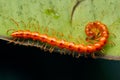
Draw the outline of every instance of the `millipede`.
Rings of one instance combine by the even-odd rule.
[[[109,36],[109,32],[107,26],[99,21],[94,21],[96,22],[90,22],[86,25],[85,30],[86,36],[87,34],[86,41],[91,44],[84,45],[86,44],[76,44],[72,42],[68,42],[64,40],[59,40],[55,38],[47,36],[48,35],[37,33],[39,32],[32,32],[29,30],[18,30],[11,33],[12,38],[28,39],[36,40],[42,42],[49,44],[53,46],[56,46],[62,49],[65,49],[76,52],[79,54],[93,54],[98,51],[102,50],[102,49],[106,44]],[[93,41],[93,43],[90,42]]]

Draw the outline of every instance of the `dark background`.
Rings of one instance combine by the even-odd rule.
[[[0,76],[0,80],[120,80],[120,61],[114,61],[99,59],[94,59],[81,57],[78,59],[71,57],[73,56],[65,55],[61,55],[58,53],[54,53],[50,54],[49,52],[45,52],[37,48],[33,47],[27,47],[19,45],[15,45],[11,43],[9,45],[8,42],[7,42],[0,40]]]

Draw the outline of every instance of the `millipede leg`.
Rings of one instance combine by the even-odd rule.
[[[115,46],[116,44],[112,41],[108,41],[107,43],[111,45],[111,47]]]
[[[87,54],[85,52],[84,57],[87,58],[88,58]]]
[[[11,40],[7,43],[12,43],[17,40],[17,38],[13,38],[13,40]]]
[[[54,47],[51,47],[49,50],[50,54],[51,53],[54,51]]]
[[[91,56],[94,60],[96,58],[95,53],[92,53]]]
[[[74,57],[78,58],[82,55],[79,53]]]
[[[76,58],[78,58],[82,55],[80,53],[76,52],[73,51],[73,52],[72,56]]]
[[[47,44],[44,44],[43,47],[43,49],[45,52],[48,51],[47,46]]]

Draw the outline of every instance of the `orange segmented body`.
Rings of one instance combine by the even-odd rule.
[[[109,33],[107,28],[106,25],[105,25],[98,21],[94,22],[92,22],[88,23],[85,29],[86,34],[87,36],[87,40],[95,40],[97,41],[92,44],[85,45],[81,44],[75,44],[71,42],[69,42],[62,40],[58,40],[55,38],[50,37],[46,35],[38,33],[39,32],[31,32],[28,30],[19,30],[12,33],[11,35],[13,38],[17,38],[30,39],[36,40],[47,43],[53,46],[56,46],[60,48],[64,48],[69,50],[77,52],[81,54],[84,53],[89,54],[93,53],[97,51],[100,51],[107,42],[108,36],[109,38]]]

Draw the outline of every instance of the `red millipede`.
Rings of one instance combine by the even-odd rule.
[[[69,42],[62,40],[57,40],[56,38],[48,37],[47,35],[38,33],[39,32],[31,32],[28,30],[20,30],[13,32],[12,32],[11,36],[14,38],[18,38],[29,39],[36,40],[47,43],[53,46],[56,46],[60,48],[64,48],[72,51],[78,52],[79,54],[86,53],[84,54],[89,54],[93,53],[97,51],[100,51],[107,42],[108,36],[109,38],[109,33],[106,25],[98,21],[94,21],[96,22],[92,22],[88,23],[85,29],[85,32],[87,36],[87,40],[97,40],[97,42],[95,42],[92,44],[85,45],[83,44],[74,44],[73,42]]]

